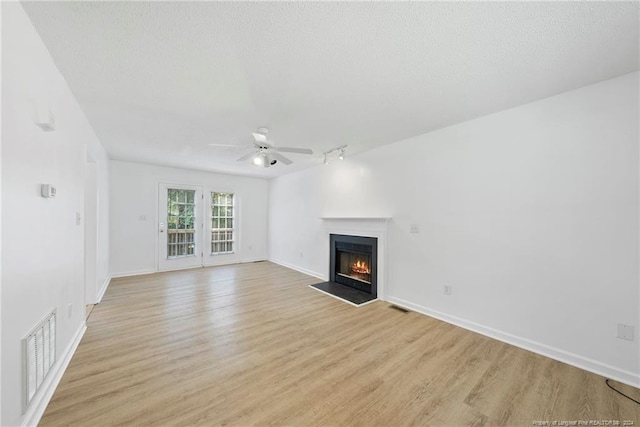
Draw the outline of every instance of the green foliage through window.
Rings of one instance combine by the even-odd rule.
[[[195,190],[173,189],[168,189],[167,198],[167,256],[171,258],[194,255],[195,245],[195,233],[194,224],[196,223],[195,210]]]

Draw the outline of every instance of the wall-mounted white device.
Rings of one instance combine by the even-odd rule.
[[[50,184],[42,184],[41,187],[41,196],[47,198],[52,198],[56,196],[56,187]]]
[[[52,111],[50,109],[43,107],[45,106],[41,104],[36,107],[36,116],[34,121],[35,125],[39,127],[42,131],[47,132],[55,131],[56,127],[55,118]]]

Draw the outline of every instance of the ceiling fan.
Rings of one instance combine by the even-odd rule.
[[[277,162],[281,162],[286,165],[290,165],[293,161],[279,153],[313,154],[313,150],[306,148],[280,147],[275,147],[273,142],[266,137],[269,132],[269,128],[261,127],[251,134],[253,141],[250,152],[238,158],[237,161],[241,162],[251,159],[256,166],[269,167],[276,164]],[[210,146],[231,147],[241,148],[241,147],[222,144],[209,144]]]

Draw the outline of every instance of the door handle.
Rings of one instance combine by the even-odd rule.
[[[159,230],[162,234],[164,231],[164,223],[160,223],[159,226]]]

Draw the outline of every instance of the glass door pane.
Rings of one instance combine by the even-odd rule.
[[[167,198],[167,258],[174,258],[195,255],[195,237],[196,231],[195,227],[196,219],[195,190],[175,189],[169,187]]]
[[[202,226],[202,188],[176,185],[161,184],[159,190],[159,216],[160,220],[159,229],[160,236],[159,265],[159,270],[165,270],[201,266],[202,262],[201,240]]]

